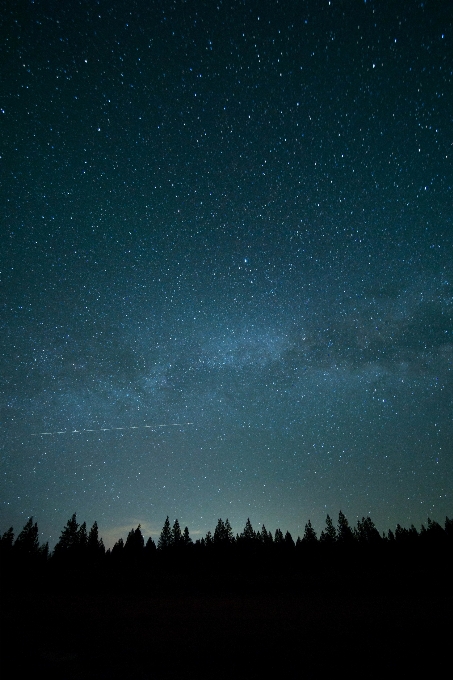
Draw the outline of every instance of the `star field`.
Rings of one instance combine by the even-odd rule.
[[[453,11],[444,2],[248,2],[101,2],[56,6],[48,1],[13,4],[2,15],[1,155],[2,189],[1,441],[0,527],[20,529],[31,514],[52,545],[71,513],[90,524],[96,519],[107,545],[140,522],[145,534],[157,536],[167,514],[189,528],[194,539],[212,529],[221,516],[239,533],[247,520],[300,535],[309,517],[317,531],[341,508],[352,523],[369,512],[380,530],[451,516],[453,479],[453,302],[452,143]]]

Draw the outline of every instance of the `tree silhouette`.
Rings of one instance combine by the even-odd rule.
[[[144,540],[143,536],[141,532],[141,525],[139,524],[137,528],[130,531],[128,535],[124,546],[125,554],[130,555],[138,556],[142,555],[144,547]]]
[[[428,516],[427,525],[427,532],[431,539],[441,541],[444,539],[445,535],[444,529],[442,527],[438,522],[431,520]]]
[[[232,529],[230,523],[227,518],[225,522],[220,518],[217,523],[216,527],[214,531],[213,541],[216,546],[226,546],[231,545],[234,541],[234,537]]]
[[[4,532],[0,539],[0,548],[2,552],[4,551],[6,552],[12,549],[14,541],[14,531],[12,526],[6,531]]]
[[[193,542],[190,536],[188,527],[186,526],[184,529],[182,536],[182,544],[186,547],[187,547],[193,544]]]
[[[293,539],[292,536],[289,531],[286,531],[284,538],[284,542],[285,546],[287,549],[291,549],[295,547],[295,544]]]
[[[77,539],[79,551],[81,552],[84,551],[87,546],[88,540],[86,522],[83,522],[80,526],[78,530],[78,539]]]
[[[340,509],[338,520],[338,528],[337,539],[338,543],[345,546],[350,545],[354,542],[354,535],[352,530],[347,519]]]
[[[102,538],[99,538],[99,532],[97,522],[95,521],[92,526],[89,532],[87,540],[87,549],[88,555],[92,558],[97,558],[102,557],[105,553],[105,549],[104,544]]]
[[[225,543],[226,533],[225,529],[225,525],[222,519],[218,519],[218,521],[214,531],[213,539],[216,546],[221,545]]]
[[[148,557],[152,556],[156,552],[157,548],[155,543],[151,537],[149,537],[146,542],[145,547],[145,555]]]
[[[38,555],[41,561],[45,564],[48,560],[50,556],[50,551],[48,542],[47,542],[39,546],[39,548]]]
[[[394,535],[396,543],[401,545],[402,544],[406,542],[407,542],[409,533],[407,529],[403,527],[398,523],[396,527]]]
[[[310,518],[305,525],[303,538],[302,539],[302,543],[307,546],[313,545],[318,543],[317,535],[311,523]]]
[[[37,523],[33,523],[33,517],[30,517],[19,534],[14,544],[14,550],[24,557],[36,557],[39,552],[38,526]]]
[[[328,513],[326,520],[326,525],[325,529],[321,533],[320,538],[320,542],[326,545],[330,546],[336,543],[337,537],[337,533],[331,518]]]
[[[267,530],[264,524],[263,523],[262,528],[260,534],[261,543],[265,546],[270,546],[273,544],[274,540],[271,532]]]
[[[395,541],[395,536],[394,532],[390,529],[389,528],[387,535],[387,541],[390,543],[394,543]]]
[[[256,541],[256,534],[252,526],[250,519],[248,518],[245,525],[243,530],[239,537],[239,543],[245,546],[249,546],[253,545]]]
[[[277,545],[283,545],[284,543],[284,537],[283,533],[280,528],[277,528],[275,532],[274,539],[274,543]]]
[[[74,513],[63,529],[60,537],[54,549],[54,557],[60,557],[75,553],[79,545],[80,534],[79,533],[79,525],[76,519],[76,513]]]
[[[162,550],[166,550],[173,545],[173,536],[171,527],[168,515],[165,521],[160,535],[158,541],[158,549],[162,551]]]
[[[354,531],[355,536],[360,543],[368,545],[375,545],[379,544],[382,540],[382,538],[375,526],[370,517],[362,517],[362,520],[358,520],[357,527]]]
[[[171,540],[172,546],[176,547],[176,548],[181,546],[182,544],[182,534],[180,525],[178,519],[175,519],[171,532]]]
[[[111,554],[113,559],[117,559],[121,558],[124,552],[124,542],[122,538],[123,537],[120,537],[113,546]]]
[[[238,564],[255,570],[258,564],[266,569],[265,565],[290,565],[291,554],[313,555],[312,566],[320,565],[324,556],[341,555],[342,562],[347,563],[347,556],[371,555],[376,566],[379,555],[391,554],[399,560],[416,559],[418,564],[426,565],[431,561],[447,555],[453,547],[453,521],[446,517],[445,528],[429,517],[419,532],[413,524],[407,529],[398,524],[394,532],[390,530],[381,536],[370,517],[362,517],[353,530],[344,514],[340,510],[337,530],[328,514],[319,541],[310,519],[305,525],[303,537],[297,539],[297,551],[294,551],[294,541],[289,531],[275,530],[275,539],[263,524],[260,531],[255,531],[248,517],[242,533],[234,538],[229,520],[218,519],[213,536],[209,530],[205,537],[193,543],[187,525],[182,532],[178,519],[171,525],[167,516],[158,541],[158,548],[150,537],[145,545],[140,523],[136,529],[131,529],[125,541],[121,538],[115,543],[105,563],[109,569],[124,568],[129,563],[134,569],[139,564],[141,569],[151,564],[149,557],[158,550],[162,551],[179,546],[179,551],[169,550],[168,557],[156,556],[156,568],[159,564],[182,569],[192,564],[194,557],[196,565],[202,565],[201,559],[206,555],[208,568],[217,569],[222,565],[229,570],[240,555]],[[75,512],[64,527],[53,553],[49,568],[58,576],[61,563],[63,575],[66,569],[65,564],[76,566],[82,576],[99,573],[100,559],[106,552],[96,521],[88,532],[85,521],[79,525]],[[15,540],[13,526],[0,536],[0,556],[3,564],[8,564],[8,574],[12,574],[21,564],[26,565],[22,575],[28,573],[29,565],[37,565],[40,575],[49,555],[48,544],[40,546],[37,523],[30,517]],[[339,545],[331,553],[320,547],[316,549],[317,544],[324,546]],[[188,546],[194,547],[186,552]],[[60,563],[60,557],[66,558]]]

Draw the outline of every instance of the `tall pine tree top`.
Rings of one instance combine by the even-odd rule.
[[[165,522],[158,540],[158,546],[157,546],[159,550],[163,550],[167,549],[171,547],[173,543],[172,529],[170,523],[169,518],[167,515]]]

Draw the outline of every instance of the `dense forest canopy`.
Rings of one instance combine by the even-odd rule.
[[[426,526],[422,525],[419,531],[413,524],[408,529],[397,524],[396,528],[380,534],[370,516],[363,517],[352,527],[344,514],[340,510],[336,526],[331,517],[327,514],[325,527],[318,536],[309,519],[306,523],[304,533],[295,540],[288,530],[285,534],[279,527],[274,534],[263,525],[260,530],[254,530],[249,518],[240,534],[235,535],[228,519],[219,519],[213,533],[209,530],[205,536],[193,542],[188,527],[182,529],[177,518],[172,525],[168,515],[156,544],[150,536],[145,542],[140,525],[130,530],[125,541],[120,537],[111,549],[106,550],[96,522],[88,530],[86,522],[79,523],[75,512],[68,520],[52,552],[47,543],[40,544],[38,526],[31,516],[16,537],[12,526],[0,537],[0,554],[5,561],[12,559],[16,562],[38,561],[42,563],[84,559],[90,561],[128,559],[163,554],[190,552],[201,554],[216,550],[273,552],[273,554],[314,554],[320,550],[350,550],[362,548],[383,548],[387,546],[413,547],[418,546],[453,546],[453,520],[446,516],[444,526],[428,518]]]

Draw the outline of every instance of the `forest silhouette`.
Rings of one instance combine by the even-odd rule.
[[[447,517],[443,526],[429,518],[421,528],[398,526],[381,534],[370,517],[363,517],[353,527],[341,510],[335,523],[329,515],[319,537],[308,520],[302,535],[294,539],[288,531],[255,530],[248,518],[242,531],[235,535],[228,519],[219,519],[213,531],[193,542],[188,528],[167,517],[156,541],[144,538],[140,524],[130,530],[125,540],[119,538],[111,549],[106,550],[96,522],[89,528],[72,514],[52,551],[46,543],[40,545],[38,524],[31,516],[16,537],[12,526],[0,536],[0,551],[4,645],[3,666],[10,664],[17,677],[43,673],[49,678],[85,678],[262,677],[270,674],[298,678],[328,675],[341,669],[367,677],[376,677],[384,672],[434,670],[449,653],[452,629],[453,520]]]
[[[235,535],[228,519],[219,519],[213,532],[208,531],[205,537],[192,541],[188,527],[182,529],[177,518],[172,525],[168,516],[156,542],[150,536],[145,543],[140,524],[130,530],[125,541],[120,537],[110,549],[106,550],[96,520],[88,531],[86,522],[79,524],[75,513],[68,519],[53,550],[49,549],[48,543],[40,544],[38,524],[31,516],[16,537],[12,526],[0,536],[0,556],[3,572],[14,578],[24,570],[44,577],[48,572],[54,578],[72,568],[76,568],[80,574],[89,574],[90,570],[113,571],[119,566],[137,568],[170,570],[176,574],[181,567],[182,573],[193,563],[200,567],[208,567],[215,562],[217,568],[222,566],[222,560],[228,560],[228,567],[235,563],[238,570],[246,573],[249,565],[257,560],[263,568],[268,561],[274,567],[280,563],[304,568],[317,567],[327,561],[339,568],[347,562],[369,558],[386,560],[393,565],[405,558],[432,561],[433,557],[450,556],[453,548],[453,519],[446,517],[444,527],[429,518],[419,531],[412,523],[409,529],[397,524],[396,528],[380,534],[370,516],[364,517],[353,527],[340,510],[336,526],[331,517],[327,514],[325,527],[318,536],[309,519],[305,525],[304,533],[295,540],[290,533],[277,528],[274,534],[263,525],[260,530],[254,530],[248,518],[241,533]]]

